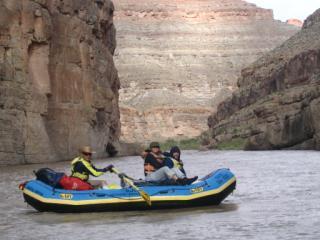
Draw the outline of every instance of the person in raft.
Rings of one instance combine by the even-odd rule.
[[[165,165],[165,161],[166,157],[162,153],[160,148],[160,144],[157,142],[152,142],[150,145],[150,151],[145,151],[142,155],[144,159],[144,166],[145,180],[152,182],[165,182],[169,180],[175,184],[184,185],[189,185],[195,181],[199,178],[196,176],[192,178],[186,178],[185,174],[181,172],[177,167],[170,168]]]
[[[94,166],[91,161],[93,152],[90,146],[85,146],[80,149],[80,156],[79,156],[72,160],[71,165],[72,165],[71,172],[72,172],[70,177],[66,176],[61,179],[60,183],[64,189],[73,190],[90,190],[98,188],[102,188],[106,183],[105,181],[95,180],[96,181],[89,180],[89,175],[96,177],[100,176],[109,171],[111,172],[114,166],[112,164],[102,169],[99,169]]]
[[[172,167],[178,168],[186,177],[186,173],[183,166],[184,166],[183,161],[181,159],[181,151],[179,147],[177,146],[175,146],[170,149],[170,152],[166,152],[162,153],[165,154],[163,155],[170,158],[170,161],[167,161],[166,164],[169,168],[174,168]]]

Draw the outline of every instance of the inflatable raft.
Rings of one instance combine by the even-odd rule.
[[[185,186],[175,185],[161,185],[139,184],[139,188],[146,192],[150,197],[152,203],[150,207],[139,194],[139,193],[130,187],[118,189],[104,189],[85,191],[73,191],[53,188],[38,180],[32,180],[24,184],[22,188],[24,198],[27,203],[38,211],[59,212],[65,213],[84,212],[119,211],[136,210],[149,210],[154,209],[177,208],[212,205],[219,205],[228,195],[232,193],[236,186],[236,179],[233,173],[227,169],[219,169],[190,185]]]

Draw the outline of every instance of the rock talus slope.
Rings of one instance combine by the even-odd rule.
[[[8,164],[29,163],[70,159],[82,144],[91,144],[97,151],[98,156],[105,156],[105,145],[117,142],[120,132],[118,100],[119,79],[114,64],[112,55],[116,44],[113,17],[114,6],[110,0],[98,0],[94,1],[82,0],[0,0],[0,164]]]
[[[274,48],[297,32],[299,28],[274,20],[272,11],[260,8],[241,0],[171,0],[114,0],[115,8],[115,23],[117,30],[117,40],[118,46],[115,56],[115,62],[118,69],[121,83],[120,97],[122,134],[122,139],[128,142],[140,142],[177,137],[185,138],[198,136],[201,132],[207,129],[206,119],[215,108],[220,101],[229,96],[236,87],[236,80],[240,74],[240,70],[255,60],[264,53]]]
[[[245,141],[244,148],[250,149],[320,149],[320,9],[305,20],[302,30],[279,47],[265,55],[249,67],[243,70],[238,82],[239,89],[233,93],[232,97],[220,104],[216,113],[209,118],[210,133],[212,138],[210,142],[213,146],[236,139],[241,139]]]

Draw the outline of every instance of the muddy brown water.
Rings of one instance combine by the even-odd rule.
[[[187,173],[191,175],[197,175],[202,176],[217,168],[226,167],[231,169],[237,177],[237,190],[218,206],[202,207],[186,209],[124,212],[115,212],[75,214],[38,213],[24,203],[21,193],[18,189],[18,184],[33,177],[32,170],[46,166],[62,171],[69,172],[69,163],[65,162],[61,163],[3,167],[0,168],[0,239],[45,239],[84,240],[103,239],[204,239],[300,239],[320,239],[320,152],[312,151],[281,151],[267,152],[219,151],[198,152],[194,151],[185,151],[183,155]],[[105,166],[110,163],[129,175],[137,178],[142,177],[142,160],[138,157],[124,157],[96,161],[96,166]],[[108,174],[100,178],[105,179],[109,182],[119,182],[116,176]]]

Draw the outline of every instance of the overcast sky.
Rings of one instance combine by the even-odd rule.
[[[320,0],[246,0],[247,2],[251,2],[256,4],[257,6],[265,8],[273,9],[275,19],[278,19],[284,21],[291,18],[295,18],[299,19],[303,21],[304,20],[317,9],[320,8]]]

